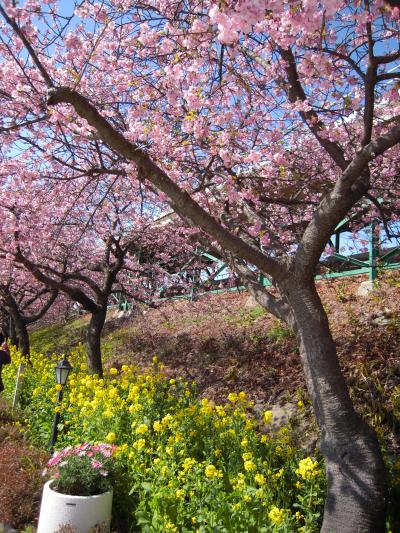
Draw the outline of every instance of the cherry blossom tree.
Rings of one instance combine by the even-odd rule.
[[[22,354],[29,357],[30,349],[28,326],[42,319],[54,303],[58,295],[56,290],[50,291],[46,286],[40,285],[26,271],[12,267],[5,281],[4,257],[2,263],[2,276],[3,280],[0,284],[0,307],[4,312],[7,323],[7,332],[9,336],[10,343],[17,346]]]
[[[3,223],[0,233],[0,248],[12,267],[7,280],[0,288],[4,306],[12,317],[22,343],[21,348],[28,354],[29,344],[26,326],[29,318],[18,316],[17,302],[10,291],[10,283],[16,284],[16,273],[23,272],[55,295],[59,292],[78,304],[91,316],[87,332],[87,359],[89,372],[102,374],[101,334],[105,321],[111,294],[116,291],[134,302],[145,302],[158,295],[163,280],[168,274],[170,256],[182,254],[183,250],[188,247],[179,236],[179,229],[173,227],[174,239],[169,228],[157,228],[158,240],[153,239],[153,224],[156,211],[149,198],[140,202],[132,201],[129,197],[130,190],[124,190],[130,183],[122,176],[116,176],[121,181],[113,192],[109,186],[117,179],[114,175],[105,177],[100,172],[88,183],[78,178],[69,180],[62,174],[58,163],[51,168],[54,172],[50,180],[42,174],[34,177],[29,169],[19,162],[17,169],[7,165],[7,176],[0,191],[3,214]],[[68,154],[75,159],[75,169],[81,164],[79,150]],[[40,318],[51,304],[50,300],[48,305],[36,319]]]
[[[217,248],[239,273],[260,304],[290,326],[297,335],[307,385],[321,432],[321,449],[325,459],[328,487],[322,532],[384,532],[385,522],[386,486],[384,467],[376,435],[354,409],[340,368],[327,317],[315,287],[314,272],[336,225],[351,212],[353,221],[365,217],[366,200],[371,207],[368,214],[390,220],[399,216],[398,157],[400,105],[397,62],[400,58],[398,11],[380,2],[339,0],[286,2],[247,0],[220,3],[153,0],[145,4],[125,0],[81,1],[66,13],[51,0],[44,2],[29,0],[19,7],[10,1],[4,2],[0,54],[3,145],[1,167],[5,188],[23,157],[31,180],[45,174],[69,180],[82,179],[90,183],[96,173],[115,178],[115,188],[123,175],[130,183],[132,196],[149,189],[162,202],[167,201],[186,224],[201,231],[201,238]],[[96,150],[105,155],[100,166],[88,160],[82,170],[69,155],[71,146],[84,157]],[[268,291],[259,283],[255,268],[271,280],[275,291]]]

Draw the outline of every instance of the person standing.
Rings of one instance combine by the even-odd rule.
[[[0,392],[4,391],[4,386],[1,375],[2,373],[2,369],[3,365],[11,363],[11,359],[9,350],[7,342],[3,334],[1,332],[0,334],[0,346],[1,344],[0,351]]]

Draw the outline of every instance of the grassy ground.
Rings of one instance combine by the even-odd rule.
[[[88,316],[84,316],[69,322],[62,322],[48,326],[36,329],[30,333],[30,340],[32,348],[36,351],[43,353],[50,353],[55,352],[62,353],[69,350],[72,347],[83,341],[88,322]]]

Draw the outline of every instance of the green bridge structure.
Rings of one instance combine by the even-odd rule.
[[[400,269],[400,245],[398,240],[395,246],[382,246],[383,223],[378,219],[373,220],[362,229],[366,237],[363,242],[367,241],[366,251],[349,255],[345,255],[340,252],[344,240],[347,244],[352,242],[351,238],[346,239],[345,234],[353,232],[350,228],[351,220],[347,218],[338,224],[328,244],[335,251],[321,258],[315,279],[320,280],[361,275],[368,275],[370,281],[375,281],[380,270]],[[174,299],[193,299],[207,294],[246,290],[245,286],[239,284],[226,263],[222,258],[206,250],[199,250],[181,268],[173,277],[176,281],[172,286],[166,286],[157,302]],[[122,311],[128,311],[131,307],[131,302],[119,293],[113,295],[114,299],[113,307],[117,306]],[[261,273],[258,280],[266,287],[271,286],[271,281]]]

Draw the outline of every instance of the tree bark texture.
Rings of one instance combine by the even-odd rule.
[[[9,314],[8,321],[8,329],[9,343],[17,348],[19,347],[19,340],[17,336],[16,329],[12,318]]]
[[[309,392],[318,424],[321,430],[321,451],[324,456],[327,480],[327,492],[322,529],[322,533],[384,533],[385,527],[387,488],[385,469],[378,441],[375,433],[354,409],[339,363],[335,344],[331,335],[327,316],[312,280],[307,283],[292,280],[280,290],[288,301],[300,345],[300,354]]]
[[[101,334],[105,321],[107,310],[107,306],[100,308],[95,312],[92,312],[86,338],[87,344],[87,364],[89,373],[102,375],[103,371],[101,353]]]
[[[26,323],[23,317],[17,315],[12,319],[15,327],[16,336],[18,343],[18,348],[21,354],[21,355],[25,356],[29,358],[30,350],[30,345],[29,336]]]
[[[10,296],[11,297],[7,298],[4,305],[10,318],[10,334],[14,335],[10,340],[11,344],[18,346],[19,350],[23,356],[27,356],[29,359],[30,349],[29,335],[28,333],[26,321],[19,311],[18,307],[14,299]]]

